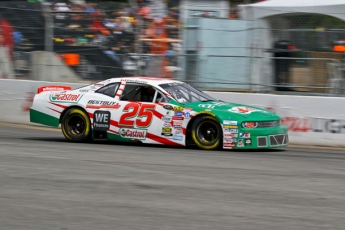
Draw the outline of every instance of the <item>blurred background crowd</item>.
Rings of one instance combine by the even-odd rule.
[[[104,1],[70,0],[26,0],[4,1],[0,0],[0,46],[6,49],[5,54],[0,48],[0,78],[7,78],[10,74],[2,70],[12,68],[16,79],[37,79],[37,75],[42,75],[42,71],[33,67],[65,65],[72,71],[64,75],[73,75],[84,80],[96,80],[122,76],[139,75],[174,78],[185,81],[196,82],[202,87],[234,89],[252,89],[258,86],[265,90],[280,84],[299,84],[303,90],[316,92],[316,87],[322,87],[326,92],[334,78],[337,82],[345,68],[339,64],[343,59],[342,54],[345,50],[344,34],[345,22],[329,10],[329,15],[301,12],[280,11],[274,8],[264,11],[271,16],[264,18],[250,19],[253,15],[243,15],[242,8],[254,3],[268,3],[285,4],[283,0],[140,0]],[[39,80],[62,80],[45,75]],[[50,70],[51,75],[56,75],[56,71]],[[1,58],[8,55],[9,59]],[[297,1],[295,7],[300,7]],[[43,54],[51,56],[44,58]]]

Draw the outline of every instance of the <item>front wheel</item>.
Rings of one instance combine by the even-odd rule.
[[[222,134],[221,127],[216,119],[210,116],[200,116],[202,117],[198,117],[192,125],[192,131],[191,135],[194,142],[199,148],[207,150],[210,150],[218,148],[221,143],[221,136]]]
[[[69,140],[75,142],[84,142],[90,139],[91,135],[90,127],[91,127],[90,119],[84,110],[77,108],[73,108],[69,110],[64,115],[61,122],[61,126],[63,135]]]

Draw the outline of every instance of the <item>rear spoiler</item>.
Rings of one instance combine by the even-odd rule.
[[[64,91],[71,90],[73,89],[69,86],[42,86],[37,89],[37,94],[39,94],[43,92],[52,91]]]

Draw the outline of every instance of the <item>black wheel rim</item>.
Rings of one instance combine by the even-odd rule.
[[[219,138],[219,129],[216,123],[212,121],[203,121],[198,127],[196,131],[196,134],[199,141],[203,143],[201,144],[208,145],[212,145],[217,142],[217,141]]]
[[[69,134],[69,135],[74,136],[79,136],[84,134],[86,125],[85,118],[79,114],[72,114],[68,119],[66,124],[67,126],[67,130]]]

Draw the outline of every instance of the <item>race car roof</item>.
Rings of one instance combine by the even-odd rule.
[[[180,81],[173,80],[169,79],[161,78],[156,78],[144,77],[137,76],[133,77],[129,77],[117,78],[112,78],[102,82],[103,83],[108,82],[106,83],[115,82],[119,82],[123,81],[137,83],[148,84],[154,86],[159,86],[160,84],[175,83],[179,83]]]

